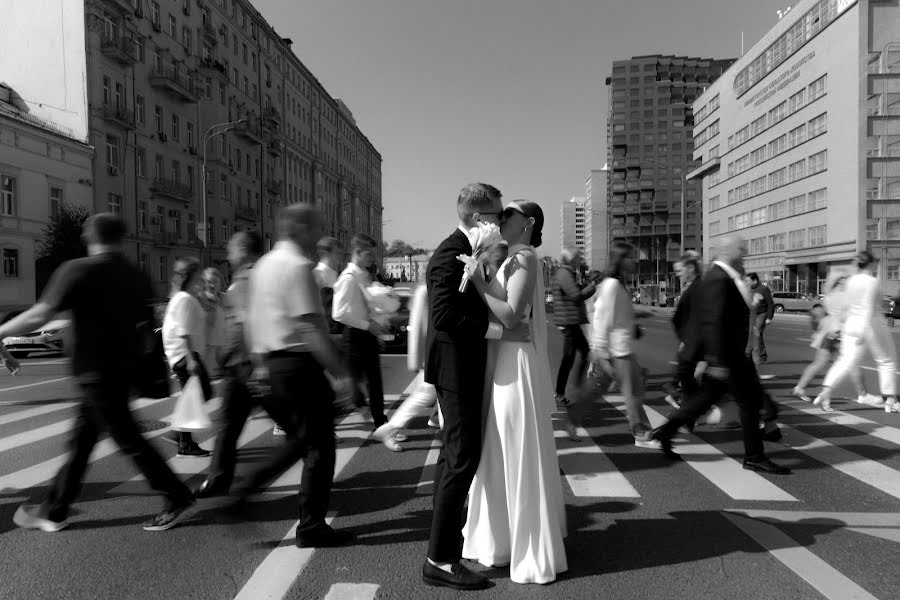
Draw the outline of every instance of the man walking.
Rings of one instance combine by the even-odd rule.
[[[233,480],[237,453],[237,441],[255,403],[247,387],[247,382],[253,370],[253,365],[245,342],[244,327],[247,317],[250,271],[262,251],[262,243],[258,233],[250,231],[240,231],[229,240],[227,247],[228,260],[233,272],[232,284],[227,291],[224,302],[226,317],[225,344],[222,355],[222,364],[225,376],[224,409],[224,425],[215,442],[209,473],[196,492],[197,497],[206,497],[227,493]]]
[[[314,276],[320,291],[323,306],[331,334],[340,334],[342,329],[341,324],[336,322],[332,317],[332,313],[334,290],[344,258],[344,251],[338,240],[333,237],[325,236],[318,241],[317,245],[318,263],[314,270]]]
[[[775,474],[789,474],[790,470],[771,461],[764,453],[763,432],[759,426],[760,412],[766,397],[753,362],[747,353],[750,324],[751,292],[742,277],[743,258],[746,254],[746,241],[737,235],[726,235],[718,239],[718,259],[700,283],[696,295],[696,308],[692,307],[683,350],[685,356],[700,357],[707,363],[701,384],[670,417],[666,423],[652,432],[651,436],[660,442],[665,453],[672,457],[672,439],[680,427],[694,422],[726,394],[731,394],[739,405],[745,448],[744,469]]]
[[[766,327],[773,319],[775,310],[771,290],[761,282],[756,272],[748,274],[753,301],[752,322],[753,333],[752,344],[752,355],[756,365],[767,362],[767,353],[763,335]]]
[[[582,286],[577,283],[576,274],[583,261],[581,251],[576,248],[565,248],[562,253],[560,263],[552,283],[551,290],[553,297],[553,317],[555,325],[560,329],[564,338],[563,353],[556,382],[556,402],[566,405],[566,389],[572,366],[576,365],[575,383],[578,389],[582,388],[589,360],[589,346],[582,326],[588,323],[586,301],[597,291],[593,282]],[[576,353],[578,360],[576,364]]]
[[[149,281],[141,271],[127,260],[121,250],[126,230],[124,222],[112,213],[100,213],[87,218],[82,229],[82,238],[88,248],[88,257],[69,261],[57,269],[38,303],[29,310],[0,327],[0,339],[33,331],[62,311],[71,311],[74,323],[74,338],[70,348],[73,374],[84,394],[69,444],[70,452],[44,501],[40,505],[24,504],[15,512],[14,521],[19,527],[54,532],[66,527],[70,506],[79,493],[92,451],[104,428],[141,470],[151,486],[166,495],[166,508],[143,527],[148,531],[162,531],[173,527],[194,503],[192,492],[175,476],[162,458],[141,434],[128,406],[130,388],[140,361],[149,347],[153,332],[152,291]]]
[[[700,286],[701,269],[699,252],[687,251],[675,265],[675,270],[681,281],[681,292],[678,299],[672,322],[679,343],[676,361],[677,363],[674,380],[667,391],[666,401],[678,408],[679,403],[674,396],[676,389],[680,389],[680,400],[696,391],[697,387],[695,373],[698,362],[703,358],[685,352],[685,340],[688,336],[691,316],[696,313],[695,307],[697,292]]]

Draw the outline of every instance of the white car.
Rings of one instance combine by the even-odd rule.
[[[65,331],[71,326],[71,321],[67,319],[56,319],[49,322],[39,330],[25,335],[8,337],[2,340],[8,351],[15,357],[26,356],[32,352],[63,352]]]

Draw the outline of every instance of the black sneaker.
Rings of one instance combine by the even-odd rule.
[[[188,510],[193,506],[193,501],[191,503],[179,506],[167,508],[158,514],[150,521],[143,525],[143,530],[152,532],[163,531],[170,529],[186,516]]]
[[[197,443],[193,443],[187,446],[180,446],[176,457],[206,457],[210,456],[211,452],[201,448]]]

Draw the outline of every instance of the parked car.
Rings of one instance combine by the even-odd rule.
[[[12,336],[1,340],[13,357],[24,357],[33,352],[62,352],[65,344],[64,340],[71,325],[71,320],[66,318],[58,318],[49,322],[39,330],[20,336]],[[3,317],[6,322],[24,311],[14,311]]]
[[[893,327],[896,319],[900,319],[900,296],[895,297],[885,296],[883,298],[883,309],[887,322],[890,327]]]
[[[795,292],[773,292],[772,294],[774,307],[776,312],[795,311],[807,312],[812,308],[821,306],[821,301],[818,299],[809,295]]]
[[[380,337],[383,353],[406,353],[408,344],[408,330],[410,315],[410,304],[414,290],[411,288],[395,288],[394,291],[400,301],[400,308],[394,313],[389,315],[386,330]]]

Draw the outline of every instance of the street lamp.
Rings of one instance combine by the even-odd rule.
[[[207,199],[207,176],[206,172],[207,150],[208,143],[214,136],[224,134],[242,124],[249,123],[247,118],[234,121],[217,124],[210,126],[204,134],[203,143],[203,149],[201,169],[202,218],[203,245],[208,257],[211,261],[211,252],[209,248],[208,214]]]

